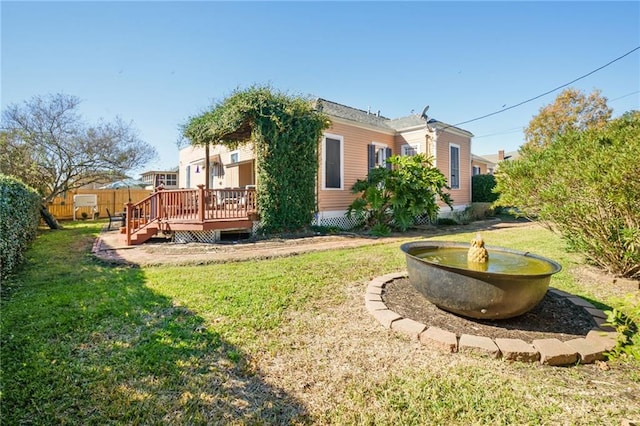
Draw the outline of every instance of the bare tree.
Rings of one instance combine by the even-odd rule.
[[[56,94],[34,97],[22,104],[11,104],[2,112],[2,127],[0,141],[0,173],[16,176],[39,191],[46,203],[62,193],[92,183],[124,176],[128,171],[146,164],[158,155],[153,147],[140,139],[132,123],[126,123],[119,118],[111,122],[100,121],[92,126],[85,122],[78,112],[79,98],[63,94]]]

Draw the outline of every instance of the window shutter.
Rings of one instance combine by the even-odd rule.
[[[375,147],[373,144],[369,144],[368,146],[367,144],[368,162],[368,171],[376,167],[375,160]]]
[[[387,169],[391,171],[392,167],[391,163],[388,162],[388,160],[392,155],[392,149],[390,148],[385,148],[385,156],[386,164],[385,164]]]

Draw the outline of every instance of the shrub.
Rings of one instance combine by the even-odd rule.
[[[520,160],[502,163],[497,176],[497,189],[501,194],[497,204],[505,206],[517,206],[527,217],[536,217],[547,222],[564,236],[571,247],[585,254],[588,260],[614,274],[634,278],[640,278],[640,182],[637,167],[640,156],[640,112],[635,111],[610,122],[604,128],[570,132],[559,135],[547,148],[524,151]]]
[[[472,202],[485,202],[490,203],[494,202],[498,199],[499,195],[493,191],[496,185],[496,179],[494,175],[490,174],[472,175]]]
[[[22,261],[24,252],[31,241],[35,238],[39,220],[39,210],[41,203],[40,196],[33,190],[15,178],[0,174],[0,281],[4,281],[9,275]]]
[[[431,159],[422,153],[414,156],[393,156],[387,160],[393,168],[378,167],[371,169],[366,180],[359,180],[353,185],[352,192],[360,194],[347,209],[347,217],[354,219],[363,227],[378,235],[388,234],[392,228],[404,231],[413,225],[416,217],[427,215],[432,218],[436,217],[439,210],[436,196],[451,207],[452,201],[448,193],[443,192],[447,189],[446,178],[433,164]]]

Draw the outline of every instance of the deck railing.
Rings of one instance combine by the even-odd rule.
[[[135,204],[129,203],[125,205],[127,244],[131,244],[131,236],[154,223],[162,224],[181,223],[201,223],[220,220],[239,219],[249,219],[256,211],[256,198],[255,189],[251,188],[243,189],[204,189],[204,185],[198,185],[198,189],[159,190],[148,197]]]

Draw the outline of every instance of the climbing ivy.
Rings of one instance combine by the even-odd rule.
[[[262,86],[253,86],[245,90],[237,90],[209,111],[190,119],[184,127],[183,133],[192,145],[221,144],[233,150],[241,145],[252,143],[256,154],[257,181],[256,196],[262,231],[266,233],[296,230],[309,225],[316,210],[316,199],[315,194],[318,165],[318,144],[324,130],[331,124],[325,115],[316,110],[309,99],[290,95]]]

